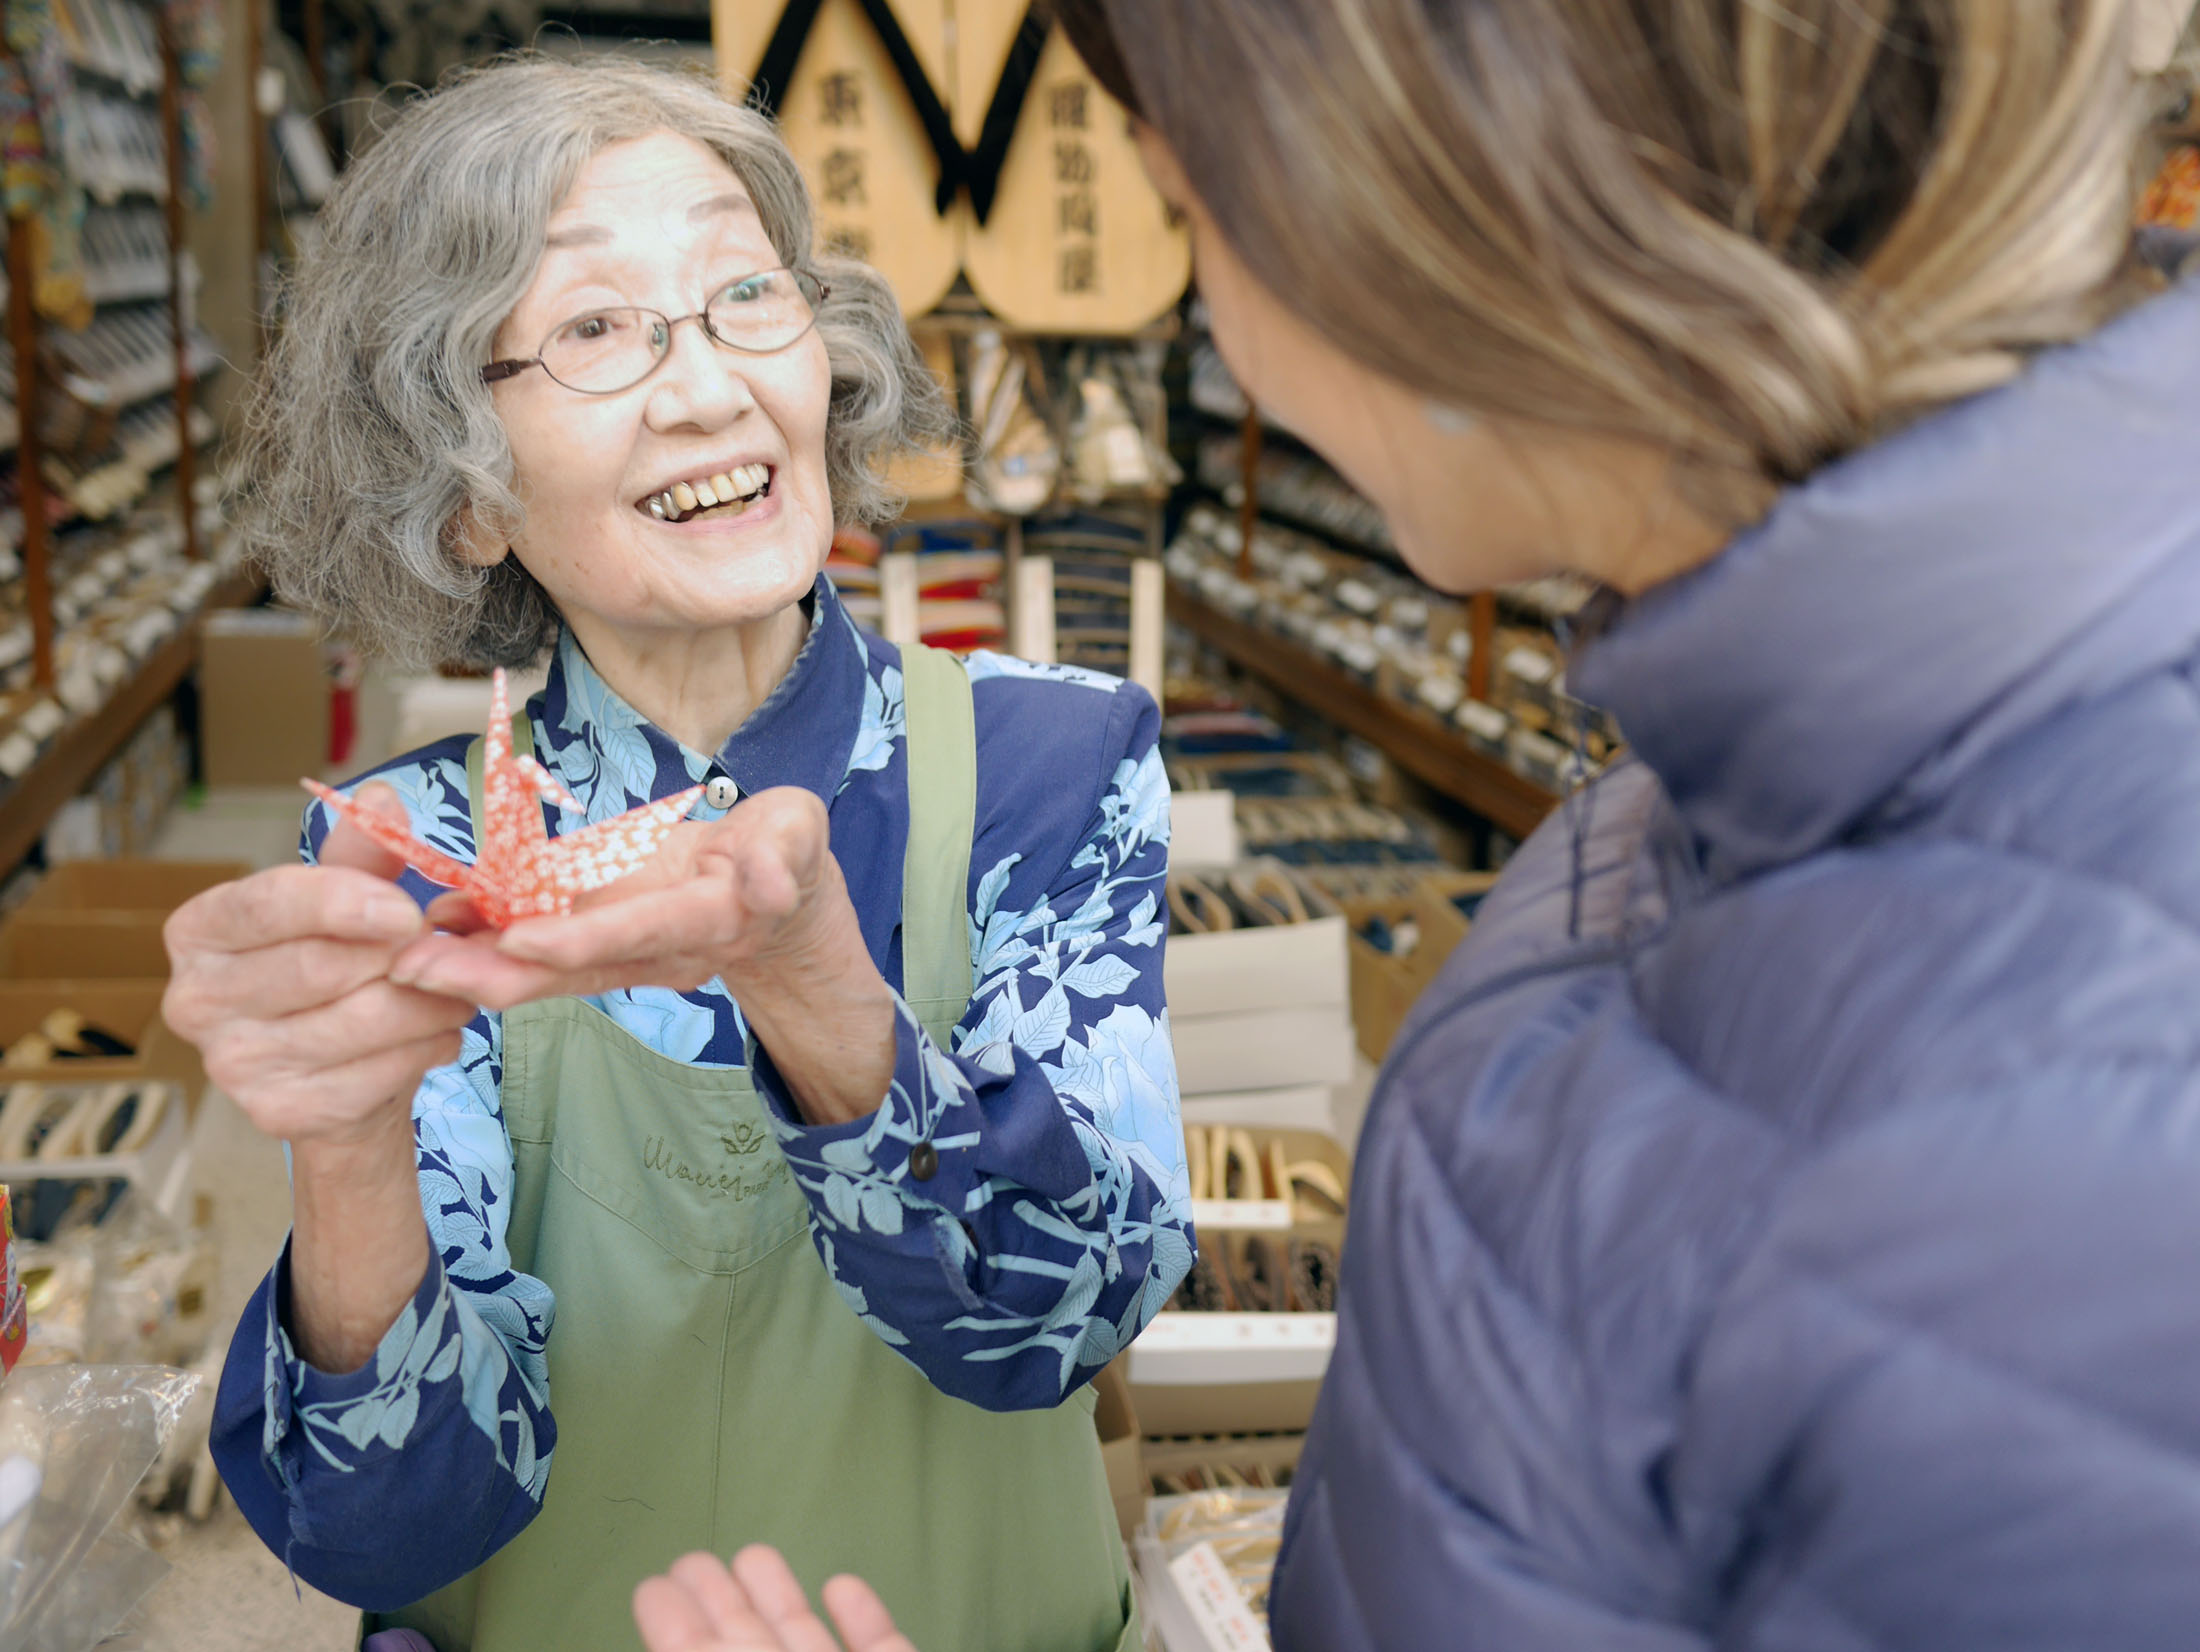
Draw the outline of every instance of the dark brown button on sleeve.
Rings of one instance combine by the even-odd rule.
[[[911,1176],[918,1181],[928,1181],[938,1172],[939,1158],[936,1148],[929,1140],[915,1143],[910,1150],[908,1163]]]

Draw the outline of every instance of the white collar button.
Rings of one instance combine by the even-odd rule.
[[[704,799],[709,807],[722,811],[730,810],[740,798],[740,791],[735,781],[723,774],[710,778],[705,787]]]

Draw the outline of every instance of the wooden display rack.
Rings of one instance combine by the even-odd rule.
[[[145,717],[172,693],[195,661],[199,628],[187,623],[140,664],[96,712],[76,718],[0,802],[0,873],[16,865],[36,843],[53,813],[84,787]],[[22,562],[33,645],[33,682],[50,690],[56,682],[51,530],[41,440],[44,387],[27,219],[10,214],[6,223],[7,328],[17,366],[18,460],[23,530]],[[167,312],[174,337],[174,400],[178,442],[174,485],[187,558],[202,559],[195,504],[196,444],[190,426],[197,383],[190,356],[184,264],[182,85],[176,45],[165,13],[154,7],[162,71],[159,96],[165,167],[164,218],[168,244]],[[257,595],[258,581],[237,575],[215,586],[200,609],[241,604]]]
[[[1228,658],[1287,697],[1316,710],[1377,746],[1398,766],[1521,839],[1560,801],[1555,794],[1466,744],[1439,718],[1374,691],[1314,652],[1227,614],[1191,591],[1172,586],[1167,597],[1169,615]],[[1257,408],[1248,407],[1241,427],[1237,574],[1248,583],[1256,577],[1252,546],[1263,514],[1258,477],[1266,427]],[[1468,698],[1489,702],[1497,616],[1496,593],[1484,589],[1469,597],[1470,650],[1464,678]]]
[[[1381,749],[1399,767],[1517,838],[1525,838],[1560,801],[1556,795],[1464,742],[1458,733],[1429,712],[1386,696],[1311,649],[1223,612],[1180,584],[1171,584],[1167,594],[1167,614],[1221,654],[1277,691]]]

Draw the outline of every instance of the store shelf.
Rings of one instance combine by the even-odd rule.
[[[1226,614],[1172,579],[1168,588],[1167,614],[1234,663],[1279,692],[1378,747],[1402,769],[1518,838],[1525,838],[1558,803],[1559,797],[1468,745],[1456,731],[1430,713],[1385,696],[1312,650]]]
[[[0,803],[0,871],[16,866],[37,843],[54,813],[84,788],[138,726],[174,690],[196,661],[201,615],[213,609],[245,605],[257,596],[260,586],[256,575],[234,574],[217,583],[194,619],[178,628],[96,712],[73,722],[57,736],[54,744]]]

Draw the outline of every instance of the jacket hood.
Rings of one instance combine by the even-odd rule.
[[[1635,600],[1577,656],[1568,675],[1574,692],[1609,709],[1706,848],[1709,869],[1722,879],[1800,858],[1868,820],[1928,804],[1980,756],[2065,706],[2098,696],[2200,649],[2200,281],[2189,281],[2075,345],[2043,354],[2012,384],[1958,405],[1830,467],[1783,495],[1767,518],[1706,565]]]

